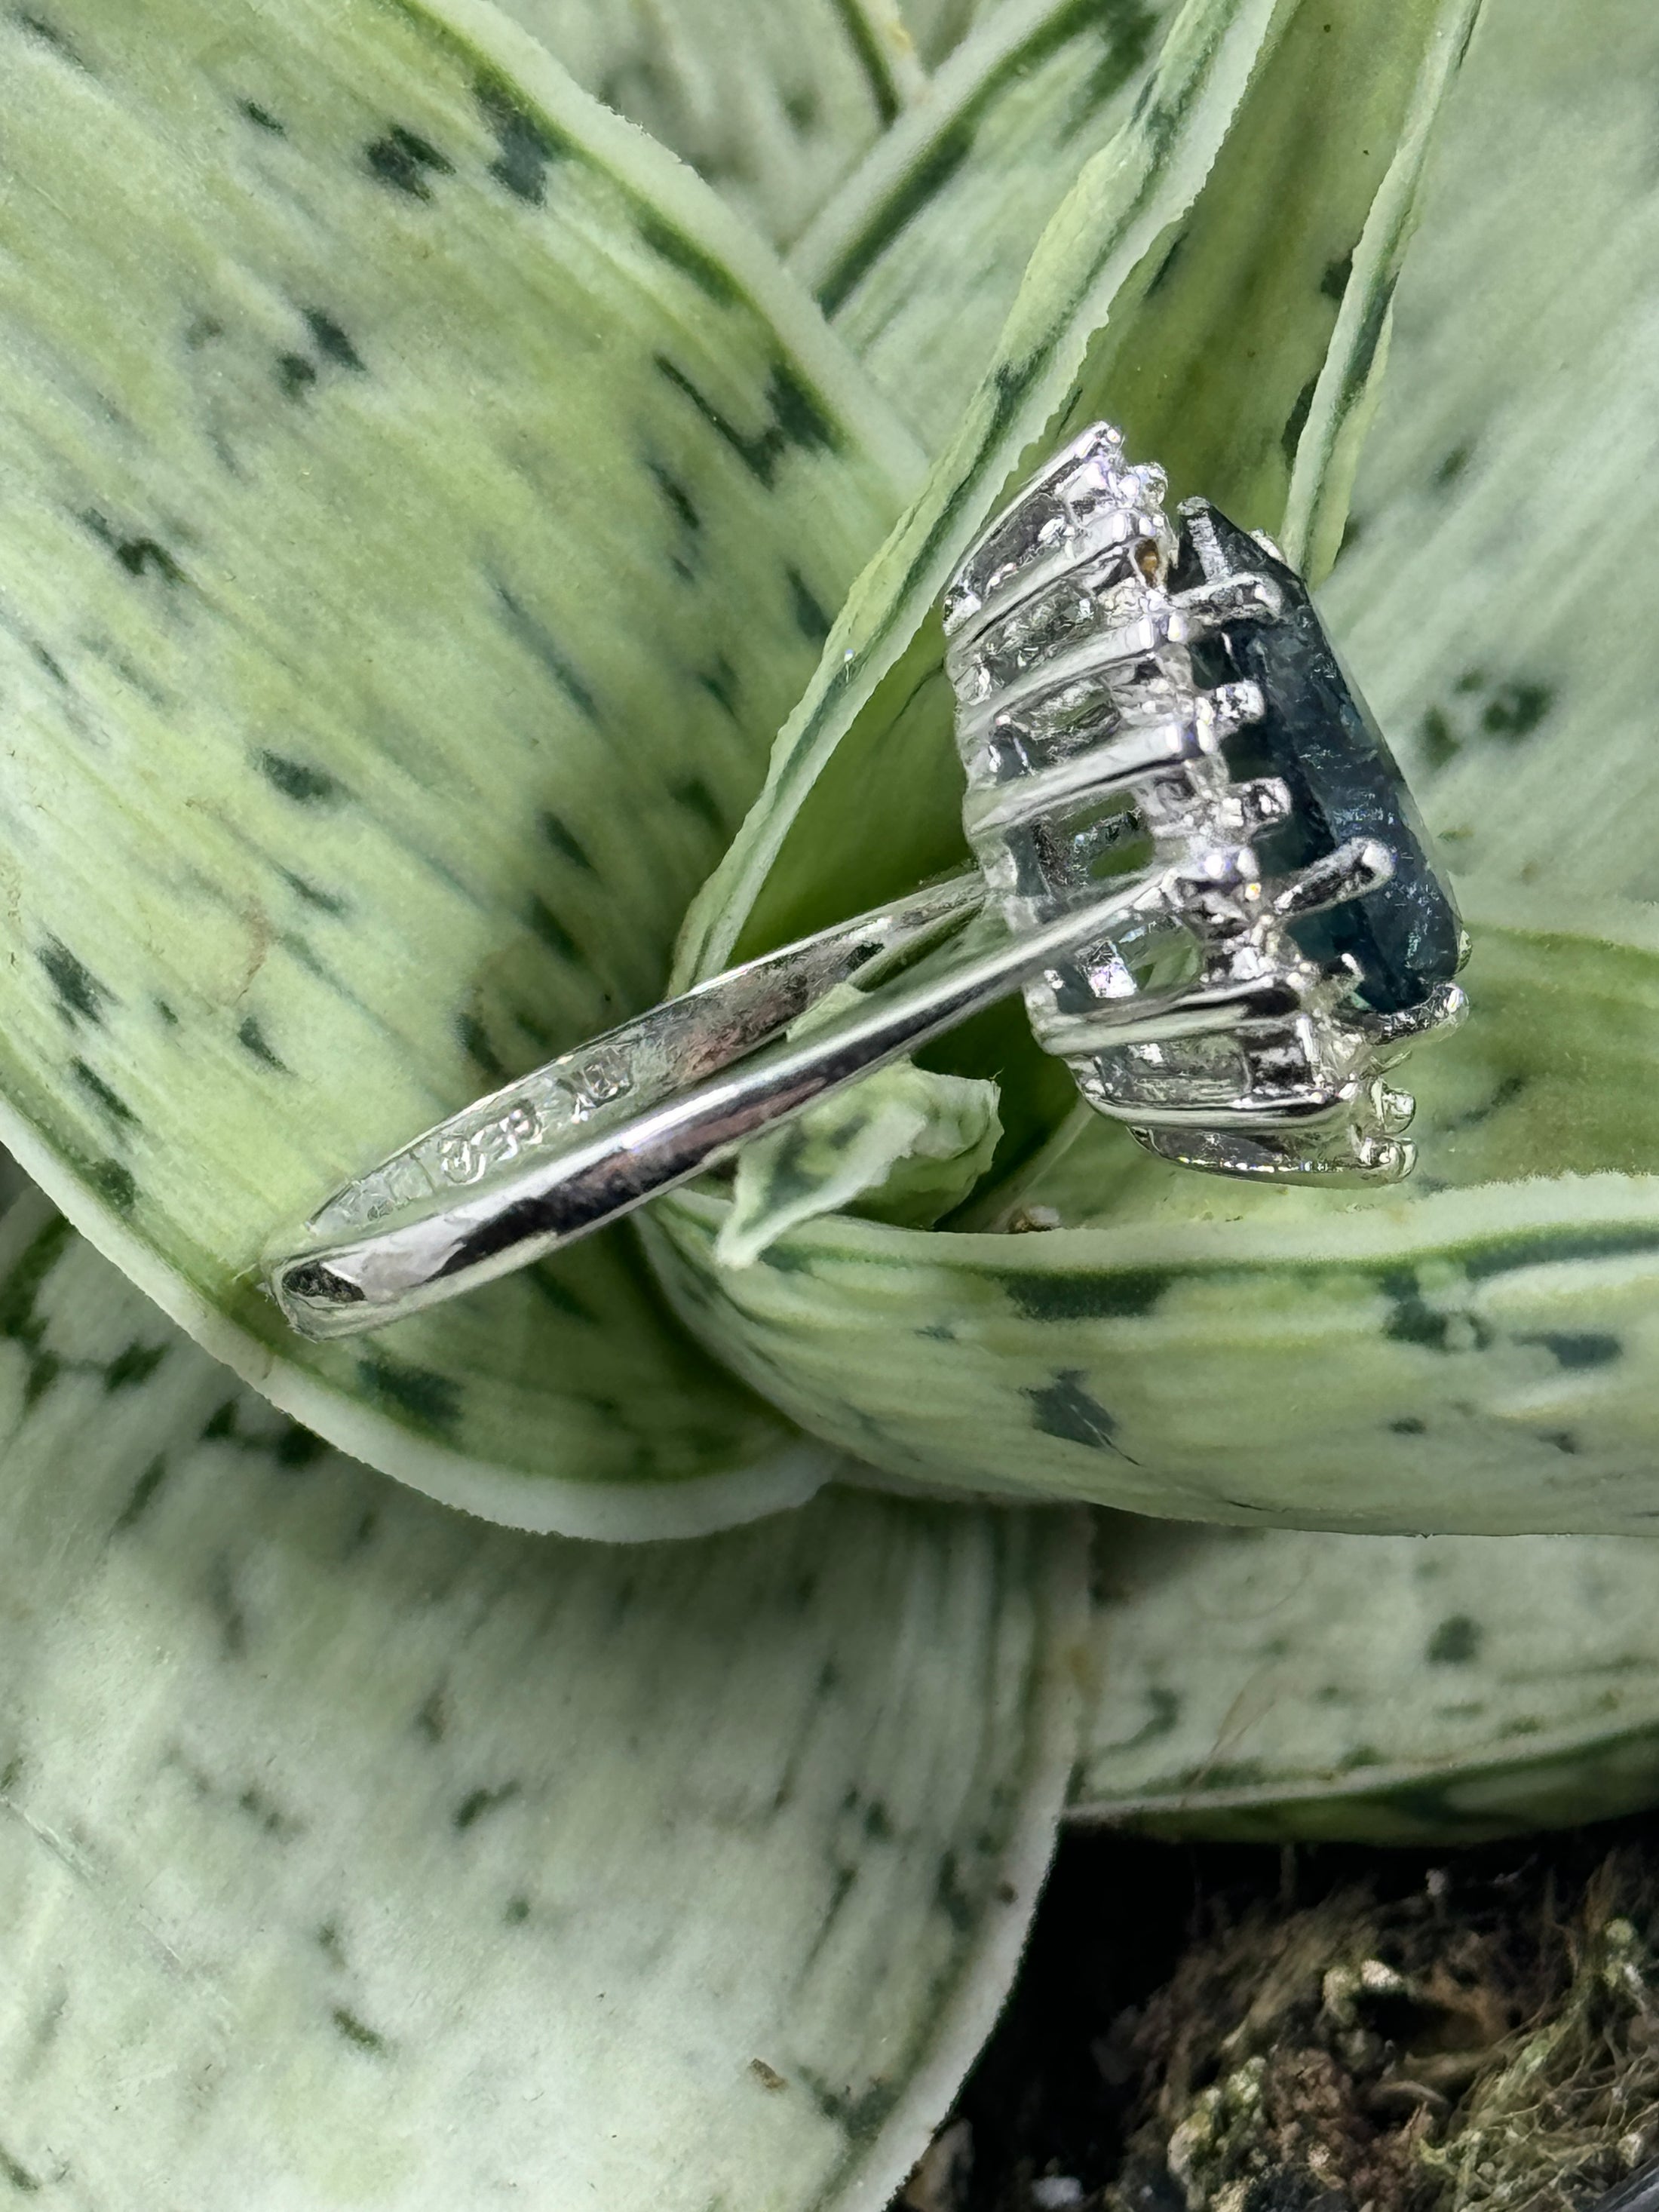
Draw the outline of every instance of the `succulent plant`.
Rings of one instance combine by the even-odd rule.
[[[1654,767],[1644,672],[1625,642],[1651,550],[1650,117],[1659,29],[1636,1],[1300,0],[34,0],[0,16],[1,1135],[21,1169],[0,1228],[0,2193],[118,2212],[239,2202],[255,2212],[879,2208],[922,2148],[1005,1995],[1063,1813],[1190,1832],[1455,1838],[1632,1806],[1659,1793],[1659,1556],[1633,1541],[1659,1515]],[[559,1258],[355,1344],[301,1344],[257,1285],[270,1231],[438,1115],[732,958],[854,913],[961,858],[961,794],[935,603],[952,567],[1022,467],[1098,413],[1304,567],[1450,852],[1478,944],[1473,1023],[1422,1079],[1426,1173],[1380,1194],[1272,1194],[1180,1176],[1091,1121],[1011,1013],[851,1092],[817,1124]]]

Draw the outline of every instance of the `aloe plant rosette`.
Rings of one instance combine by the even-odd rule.
[[[1659,1302],[1648,745],[1641,676],[1610,629],[1650,537],[1646,98],[1659,33],[1633,3],[1479,0],[1000,0],[1000,5],[554,0],[56,0],[0,20],[0,769],[7,957],[0,965],[0,1133],[24,1173],[0,1224],[0,2185],[64,2205],[434,2206],[880,2207],[922,2148],[1006,1992],[1062,1811],[1201,1833],[1461,1836],[1639,1803],[1659,1785],[1652,1434]],[[1420,1081],[1426,1174],[1382,1195],[1268,1194],[1177,1175],[1091,1122],[1012,1013],[988,1017],[625,1228],[356,1344],[302,1345],[256,1287],[268,1234],[413,1131],[678,985],[908,888],[961,857],[960,800],[935,602],[951,567],[1023,469],[1098,414],[1304,566],[1447,843],[1478,939],[1474,1021]]]

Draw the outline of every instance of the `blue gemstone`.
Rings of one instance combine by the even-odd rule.
[[[1243,572],[1265,576],[1281,592],[1285,611],[1275,622],[1239,623],[1193,647],[1194,672],[1205,686],[1245,679],[1259,684],[1267,703],[1264,718],[1227,741],[1227,757],[1235,776],[1275,775],[1288,786],[1294,803],[1291,817],[1256,841],[1264,869],[1274,874],[1295,872],[1354,837],[1374,837],[1392,851],[1395,866],[1390,882],[1372,893],[1291,924],[1292,935],[1308,957],[1323,962],[1350,953],[1360,967],[1359,996],[1376,1012],[1395,1012],[1416,1006],[1456,972],[1462,927],[1455,901],[1431,839],[1380,730],[1341,665],[1299,576],[1213,508],[1192,504],[1170,580],[1176,589]]]

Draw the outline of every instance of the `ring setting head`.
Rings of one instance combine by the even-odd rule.
[[[1255,1179],[1368,1182],[1396,1179],[1411,1169],[1410,1100],[1380,1079],[1408,1045],[1461,1019],[1462,933],[1452,891],[1392,756],[1320,623],[1305,586],[1270,540],[1245,532],[1203,500],[1166,514],[1164,471],[1128,463],[1117,430],[1099,423],[1054,459],[990,525],[965,558],[944,604],[967,793],[963,823],[986,881],[1016,934],[1094,902],[1115,877],[1145,874],[1133,921],[1026,984],[1026,1004],[1038,1042],[1066,1060],[1087,1103],[1127,1124],[1147,1149],[1179,1164]]]

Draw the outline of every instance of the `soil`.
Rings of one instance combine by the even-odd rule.
[[[955,2110],[900,2201],[903,2212],[1583,2212],[1659,2154],[1659,1820],[1648,1819],[1456,1852],[1177,1846],[1102,1833],[1072,1835],[1062,1846],[1014,1996]]]

